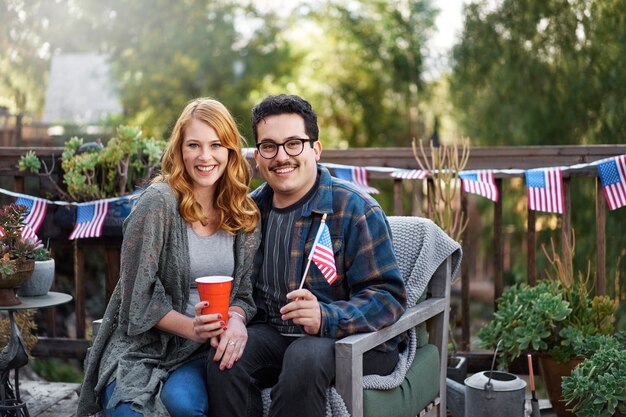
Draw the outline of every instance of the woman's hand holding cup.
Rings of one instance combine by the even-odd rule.
[[[195,305],[194,334],[204,342],[220,335],[227,329],[228,319],[228,309],[233,277],[224,276],[208,276],[194,279],[198,287],[198,291],[201,302]]]
[[[195,316],[193,320],[193,333],[196,337],[194,341],[202,344],[212,338],[220,336],[227,329],[225,320],[221,313],[202,314],[203,309],[208,308],[210,302],[202,301],[195,305]]]
[[[229,311],[228,313],[233,278],[228,276],[207,276],[194,279],[197,284],[200,301],[209,302],[202,310],[202,314],[207,315],[213,313],[217,313],[221,314],[220,320],[224,322],[222,325],[223,327],[227,326],[229,317]]]

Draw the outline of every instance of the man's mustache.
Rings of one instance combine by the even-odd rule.
[[[277,164],[270,167],[269,170],[272,171],[286,167],[291,167],[296,168],[300,165],[299,164],[295,164],[288,161],[287,162],[277,163]]]

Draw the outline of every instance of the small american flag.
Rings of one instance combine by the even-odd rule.
[[[602,163],[598,164],[598,173],[603,186],[603,190],[609,206],[610,210],[614,210],[626,205],[626,155],[622,155],[610,159]]]
[[[535,211],[551,212],[558,213],[563,213],[563,198],[562,173],[560,168],[549,168],[547,169],[541,169],[526,171],[527,192],[528,200],[528,208]]]
[[[401,170],[395,171],[389,175],[394,178],[405,179],[422,179],[426,178],[428,174],[428,170]]]
[[[464,191],[485,197],[495,202],[498,202],[498,191],[495,183],[494,170],[480,170],[466,173],[463,172],[459,173]]]
[[[47,202],[44,200],[33,198],[23,197],[19,197],[15,204],[26,206],[28,209],[27,215],[25,219],[25,224],[22,230],[22,236],[24,239],[33,238],[37,238],[36,234],[40,228],[46,215],[47,209]]]
[[[377,189],[369,186],[367,178],[367,170],[362,167],[353,167],[349,168],[334,168],[335,174],[336,177],[345,180],[354,184],[361,189],[367,193],[372,194],[378,194],[379,192]]]
[[[313,247],[309,256],[309,260],[313,260],[329,284],[333,283],[337,276],[337,273],[330,235],[328,227],[326,223],[322,223],[318,231]]]
[[[77,211],[77,219],[75,227],[69,237],[70,240],[81,238],[100,237],[102,232],[102,226],[108,212],[109,205],[109,201],[98,201],[94,203],[78,206]]]

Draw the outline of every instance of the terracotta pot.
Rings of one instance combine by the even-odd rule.
[[[573,407],[574,404],[570,404],[567,408],[562,397],[562,389],[561,387],[562,377],[571,375],[572,370],[583,361],[583,358],[577,357],[572,359],[568,362],[564,363],[557,363],[551,356],[545,355],[539,355],[539,362],[541,375],[547,390],[552,407],[557,417],[576,417],[574,413],[565,409]]]
[[[34,269],[34,261],[32,260],[21,262],[13,261],[8,261],[15,266],[15,273],[8,275],[0,274],[0,305],[5,306],[12,306],[20,304],[19,298],[16,296],[15,289],[29,279]]]

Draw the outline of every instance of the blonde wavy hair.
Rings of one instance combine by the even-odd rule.
[[[176,123],[162,158],[161,174],[155,178],[153,182],[167,182],[174,191],[179,203],[179,212],[186,222],[190,224],[199,220],[205,226],[209,221],[204,215],[200,204],[194,197],[192,180],[186,170],[182,155],[182,146],[186,127],[195,119],[206,123],[216,131],[222,146],[228,149],[228,159],[226,169],[217,183],[216,205],[220,213],[219,227],[229,233],[233,234],[242,229],[250,233],[255,227],[260,217],[257,206],[248,195],[251,173],[250,166],[242,154],[242,146],[245,140],[240,134],[232,116],[223,104],[211,98],[198,98],[188,103],[182,112]]]

